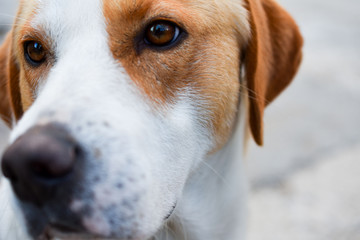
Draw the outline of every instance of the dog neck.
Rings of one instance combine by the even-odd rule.
[[[240,108],[240,116],[237,123],[236,130],[229,142],[218,152],[205,158],[201,163],[198,169],[190,177],[184,189],[183,196],[172,216],[165,227],[158,232],[154,239],[157,240],[184,240],[188,239],[197,240],[219,240],[217,239],[238,240],[245,239],[246,227],[245,222],[246,214],[246,192],[247,184],[245,179],[243,158],[244,154],[247,131],[246,123],[247,117],[245,113],[247,108],[247,102],[243,97]]]

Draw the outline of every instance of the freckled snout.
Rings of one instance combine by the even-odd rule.
[[[16,194],[21,200],[33,203],[37,205],[41,205],[58,195],[58,191],[72,181],[75,170],[75,166],[81,151],[76,142],[68,133],[65,129],[58,125],[47,125],[45,126],[39,126],[32,128],[16,140],[4,153],[1,165],[4,176],[10,180]]]

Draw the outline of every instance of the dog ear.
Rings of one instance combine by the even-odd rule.
[[[0,116],[5,122],[8,126],[10,126],[12,117],[11,116],[11,110],[9,97],[8,86],[9,81],[8,80],[8,68],[7,70],[9,55],[10,57],[10,49],[11,41],[10,36],[9,34],[0,48]]]
[[[249,15],[249,19],[251,27],[251,38],[245,50],[245,68],[249,99],[249,109],[250,113],[249,117],[251,132],[257,144],[262,146],[263,142],[263,116],[265,107],[277,97],[291,81],[297,71],[301,61],[302,55],[301,49],[303,44],[303,39],[296,24],[290,15],[280,6],[274,0],[245,0]]]
[[[10,127],[14,116],[18,119],[22,116],[22,106],[20,98],[19,83],[19,71],[14,59],[12,52],[12,33],[10,32],[3,43],[0,47],[0,117],[4,120],[6,124]]]

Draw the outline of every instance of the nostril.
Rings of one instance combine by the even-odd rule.
[[[29,164],[30,166],[30,171],[34,173],[36,174],[34,175],[40,176],[46,178],[50,177],[48,173],[48,169],[47,168],[44,164],[37,162],[33,162]]]
[[[82,154],[82,150],[80,146],[79,145],[75,145],[74,149],[74,153],[76,158],[80,156]]]
[[[11,167],[8,163],[8,160],[4,159],[2,161],[2,167],[1,165],[2,171],[5,177],[11,180],[11,182],[15,183],[19,180],[18,179],[15,173]]]
[[[46,164],[41,162],[38,162],[34,161],[36,162],[31,162],[29,165],[29,169],[31,173],[35,175],[37,177],[43,179],[52,179],[56,177],[60,177],[64,174],[59,174],[61,173],[57,172],[52,171],[50,167]]]
[[[28,168],[30,173],[39,180],[43,180],[47,181],[52,180],[59,180],[64,177],[65,177],[71,173],[75,164],[75,162],[78,156],[77,152],[80,152],[80,148],[75,147],[71,144],[57,144],[50,144],[47,150],[44,150],[35,152],[33,156],[29,157],[28,164]]]

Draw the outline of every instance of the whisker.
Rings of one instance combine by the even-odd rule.
[[[169,238],[169,231],[170,233],[169,228],[166,223],[165,225],[165,230],[166,228],[165,235],[165,239],[168,240]]]
[[[20,24],[12,23],[0,23],[0,26],[12,27],[13,26],[22,26]]]
[[[183,219],[180,217],[178,217],[178,218],[180,222],[180,226],[181,226],[184,239],[184,240],[188,240],[188,237],[187,232],[185,226],[183,222]]]
[[[167,231],[166,232],[166,239],[175,239],[176,235],[176,232],[167,225],[169,224],[166,224],[164,225]],[[173,235],[172,236],[171,238],[168,238],[169,234]]]
[[[8,18],[20,20],[27,21],[27,19],[19,17],[19,16],[7,14],[5,13],[0,13],[0,16],[3,17],[8,17]]]
[[[224,176],[223,176],[212,167],[207,163],[203,160],[199,161],[203,164],[213,172],[227,187],[230,187],[230,185],[226,180]]]
[[[1,118],[6,121],[11,123],[12,122],[12,118],[0,113],[0,118]]]
[[[0,23],[0,26],[5,26],[10,27],[14,25],[15,24],[12,24]]]
[[[256,100],[260,99],[265,101],[264,102],[267,104],[270,103],[270,100],[265,97],[262,96],[257,93],[253,90],[252,90],[245,85],[243,84],[241,84],[241,88],[244,89],[250,93],[248,97],[252,99]]]
[[[15,18],[15,15],[8,14],[4,13],[0,13],[1,18],[2,17],[6,17]]]
[[[7,83],[8,82],[3,82],[0,86],[0,88],[6,87]]]

